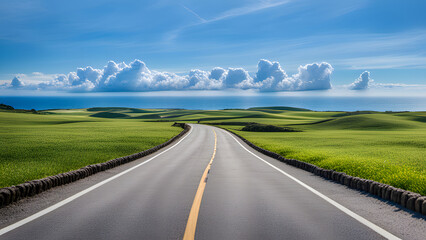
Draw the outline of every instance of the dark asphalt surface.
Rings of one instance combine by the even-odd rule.
[[[258,159],[244,149],[233,139],[227,134],[219,130],[218,137],[218,149],[216,158],[209,175],[208,182],[200,211],[196,235],[196,239],[381,239],[381,236],[307,190]]]
[[[255,157],[244,149],[224,130],[202,125],[194,125],[191,133],[181,142],[149,162],[30,222],[2,235],[0,239],[163,239],[182,239],[188,217],[200,179],[212,155],[214,147],[214,135],[212,129],[217,133],[217,152],[210,171],[199,214],[195,239],[383,239],[380,235]],[[290,170],[292,175],[299,174],[303,181],[311,181],[309,174],[279,163],[277,166],[285,171]],[[399,236],[406,236],[399,230],[383,224],[381,227]],[[423,219],[415,219],[416,226],[425,227]],[[348,195],[353,194],[349,189],[345,190],[340,187],[335,191],[348,191]],[[272,161],[268,157],[255,153],[263,158]],[[334,185],[326,181],[325,185],[329,184],[331,189]],[[359,197],[369,199],[368,195]],[[149,157],[160,154],[163,150]],[[316,176],[318,182],[322,180]]]

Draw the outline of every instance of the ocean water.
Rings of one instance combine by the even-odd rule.
[[[350,111],[363,110],[386,111],[426,111],[426,97],[346,97],[316,96],[312,97],[304,96],[0,96],[0,103],[11,105],[16,108],[23,109],[34,109],[38,110],[53,109],[67,109],[97,107],[123,107],[146,108],[172,108],[195,109],[202,109],[206,110],[217,109],[242,108],[273,106],[285,106],[305,108],[318,111]]]

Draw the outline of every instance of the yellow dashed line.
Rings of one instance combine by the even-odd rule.
[[[215,138],[214,151],[210,161],[205,170],[200,181],[190,212],[187,223],[183,239],[186,240],[193,240],[195,236],[196,226],[198,218],[201,203],[203,195],[207,182],[207,175],[210,169],[216,153],[217,140],[217,136],[215,131],[213,130]]]

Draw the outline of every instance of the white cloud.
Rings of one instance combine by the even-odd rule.
[[[195,70],[191,70],[188,76],[190,89],[208,90],[217,89],[221,89],[222,87],[222,82],[223,78],[222,78],[226,70],[225,70],[221,68],[214,68],[209,74],[208,72],[196,69]]]
[[[103,70],[103,74],[94,90],[95,91],[131,92],[133,92],[163,90],[177,90],[184,89],[188,84],[188,79],[177,75],[173,73],[153,71],[147,68],[144,62],[136,60],[127,65],[125,63],[117,64],[111,60]]]
[[[15,74],[14,77],[18,77],[20,81],[31,84],[35,84],[43,82],[50,81],[54,79],[59,75],[55,74],[47,74],[39,72],[32,72],[34,73],[26,74]]]
[[[105,69],[109,70],[108,75],[102,83],[98,87],[95,91],[111,91],[126,92],[139,91],[146,88],[151,84],[152,80],[151,76],[151,72],[141,60],[135,60],[128,65],[124,64],[120,66],[110,61],[108,65],[105,67],[104,71],[105,73]]]
[[[113,61],[109,61],[107,65],[105,66],[103,70],[103,74],[101,78],[99,79],[98,84],[98,85],[100,88],[105,87],[105,84],[107,80],[109,80],[110,77],[114,75],[119,71],[122,69],[119,64],[117,64]],[[121,65],[125,65],[123,62]]]
[[[238,88],[247,89],[252,87],[253,83],[252,79],[247,71],[242,68],[229,68],[223,82],[224,87],[227,88]]]
[[[61,74],[63,75],[57,75],[53,80],[42,82],[37,85],[33,88],[37,88],[45,90],[67,90],[69,85],[69,76],[65,75]]]
[[[414,87],[412,88],[419,87],[423,87],[426,85],[416,84],[411,84],[393,83],[373,83],[372,82],[371,87],[380,88],[403,88]]]
[[[244,68],[230,68],[226,69],[218,67],[213,68],[210,72],[197,69],[193,69],[186,75],[179,75],[174,73],[151,70],[147,67],[145,63],[139,60],[135,60],[129,64],[109,61],[103,69],[97,69],[90,66],[83,68],[78,68],[77,71],[66,74],[62,74],[50,75],[46,77],[41,73],[34,73],[31,75],[38,79],[33,81],[27,74],[28,81],[22,81],[19,76],[14,78],[11,83],[2,88],[24,89],[31,90],[35,89],[42,90],[68,91],[75,92],[139,92],[154,91],[177,90],[212,90],[235,89],[256,89],[262,91],[292,91],[307,90],[328,89],[331,87],[330,78],[333,69],[329,63],[316,63],[300,66],[298,72],[290,77],[287,74],[281,67],[279,62],[273,62],[263,59],[258,62],[258,69],[253,78]],[[44,82],[39,80],[44,78]]]
[[[259,87],[260,87],[262,91],[273,91],[278,89],[278,83],[282,81],[288,77],[288,76],[284,70],[283,70],[278,62],[273,62],[263,59],[261,59],[258,63],[258,65],[256,75],[254,81],[258,88]]]
[[[364,71],[359,77],[359,78],[354,81],[350,86],[350,89],[355,90],[363,90],[368,89],[373,81],[370,77],[370,72],[366,71]]]
[[[174,74],[175,73],[161,72],[153,71],[151,77],[152,75],[152,85],[150,89],[155,90],[183,90],[187,88],[189,82],[187,77],[185,75],[184,77]]]
[[[258,63],[258,70],[256,74],[256,82],[260,82],[268,78],[274,78],[277,80],[281,80],[287,77],[287,75],[278,62],[271,62],[267,60],[263,59],[261,59]]]
[[[12,81],[11,80],[10,88],[12,88],[16,89],[24,87],[25,85],[18,77],[14,77]]]
[[[290,82],[293,82],[294,87],[288,90],[322,90],[331,88],[331,75],[334,70],[332,66],[329,63],[323,62],[321,63],[316,63],[308,64],[304,66],[300,66],[298,69],[298,73],[292,76]]]
[[[209,78],[217,80],[219,80],[223,77],[226,76],[227,71],[224,69],[219,67],[215,67],[215,69],[214,67],[210,73]]]
[[[256,74],[255,82],[262,91],[291,91],[314,90],[322,90],[331,88],[331,75],[334,69],[330,64],[325,62],[308,64],[304,66],[299,66],[297,73],[289,77],[284,70],[283,70],[278,62],[271,62],[267,60],[260,60],[258,64],[258,70]]]
[[[98,69],[93,69],[93,68],[89,66],[85,68],[78,68],[76,74],[77,78],[74,78],[72,82],[71,83],[72,86],[77,86],[82,84],[86,84],[86,83],[94,86],[97,85],[98,82],[103,73],[103,71]]]

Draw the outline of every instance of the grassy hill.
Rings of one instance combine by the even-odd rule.
[[[390,130],[394,129],[396,130],[421,128],[422,124],[401,117],[388,114],[370,114],[366,115],[361,115],[345,116],[341,117],[317,124],[314,128],[317,129],[334,129],[371,130]]]

